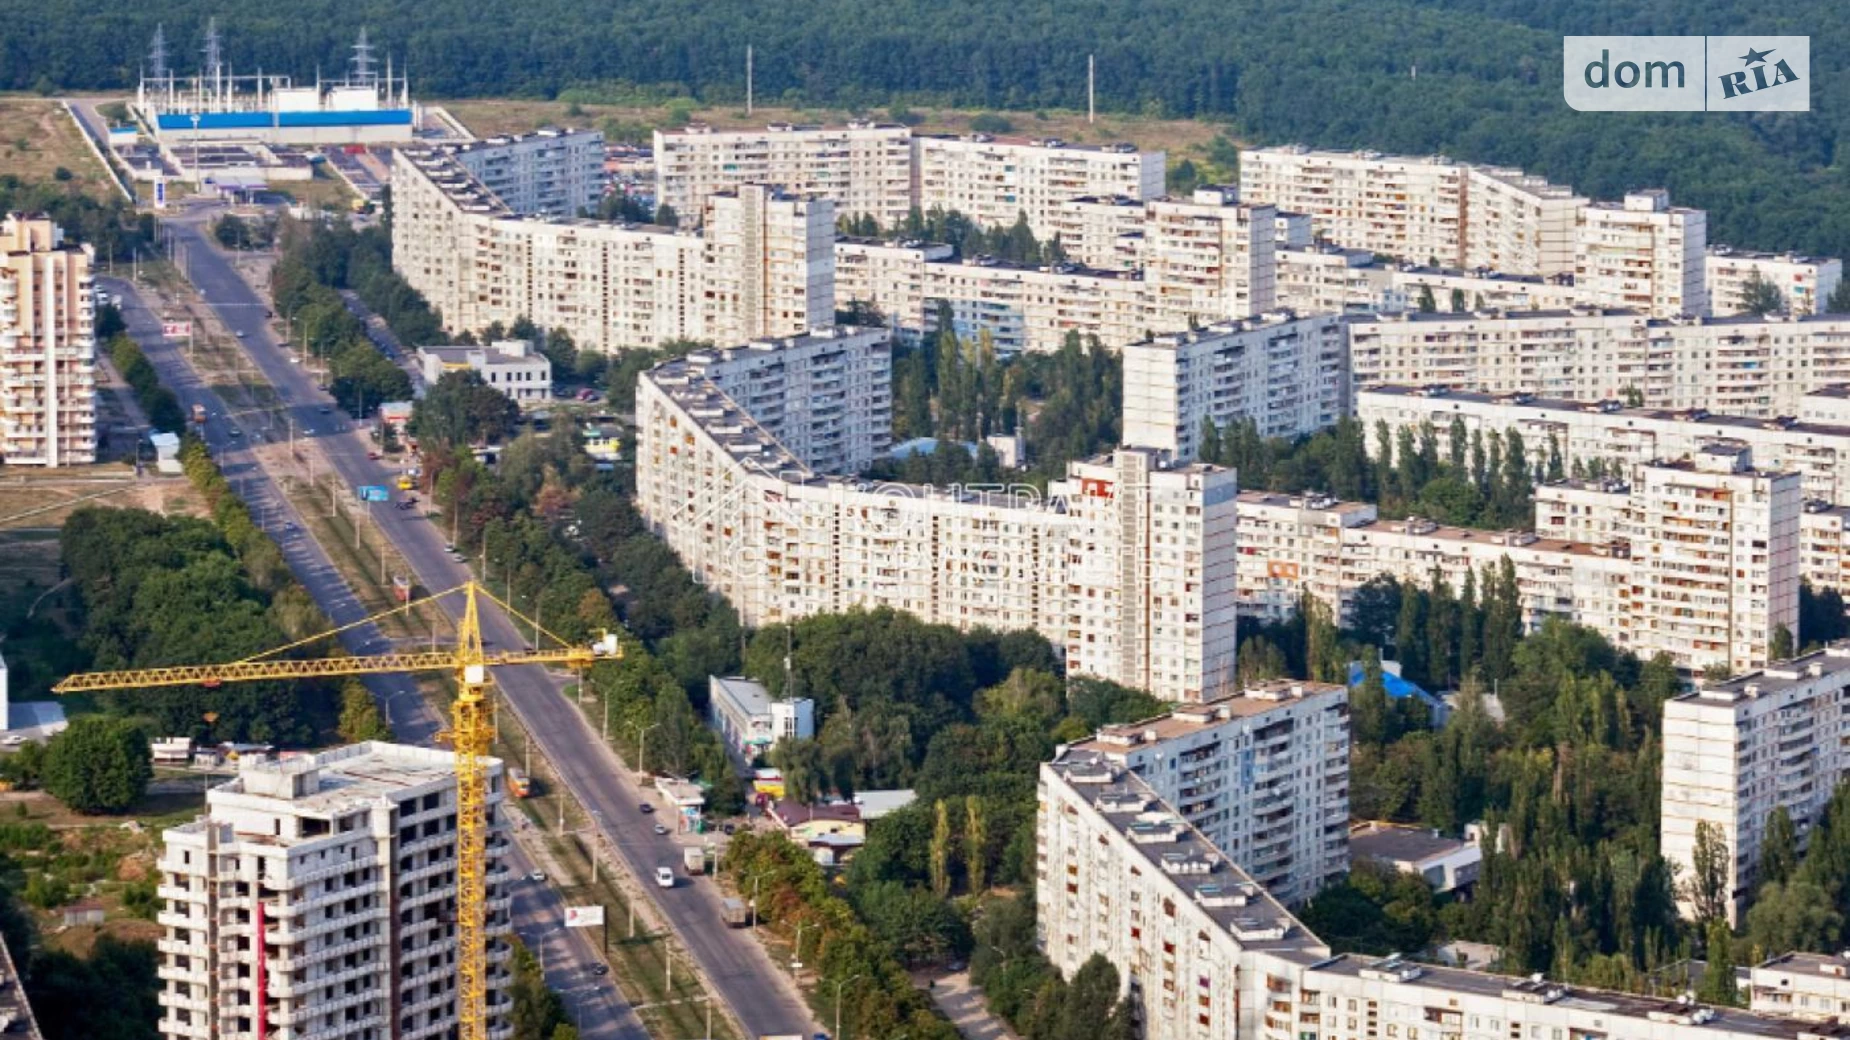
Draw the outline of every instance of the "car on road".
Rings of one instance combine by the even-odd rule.
[[[324,415],[330,414],[332,410],[330,406],[326,405],[323,405],[318,408],[318,413]]]
[[[241,340],[246,338],[246,332],[242,330],[237,330],[235,333],[236,338],[241,339]]]
[[[655,876],[658,887],[665,888],[674,888],[676,883],[674,874],[670,866],[657,866]]]
[[[368,451],[366,454],[367,459],[371,461],[378,461],[383,457],[379,451]]]
[[[462,553],[458,552],[451,552],[450,555],[451,559],[455,562],[461,563],[466,562],[466,559]]]
[[[227,432],[230,437],[239,437],[242,435],[240,429],[234,426],[228,428]]]
[[[597,977],[603,977],[609,975],[609,966],[600,962],[592,965],[590,969],[591,974]]]
[[[652,804],[644,802],[639,805],[639,811],[645,814],[649,814],[655,812],[655,808]]]
[[[660,823],[653,824],[653,831],[658,835],[666,835],[670,833],[669,829],[664,825]]]
[[[547,879],[545,872],[538,870],[534,870],[528,876],[528,880],[537,883],[544,883]]]

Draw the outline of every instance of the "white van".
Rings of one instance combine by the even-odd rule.
[[[659,887],[666,888],[671,888],[675,887],[675,878],[672,869],[668,866],[658,866],[656,873],[656,881]]]

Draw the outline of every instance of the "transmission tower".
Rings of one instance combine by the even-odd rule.
[[[376,83],[375,72],[375,62],[366,29],[361,27],[356,44],[352,46],[353,54],[351,62],[353,70],[353,80],[356,85],[371,85]]]

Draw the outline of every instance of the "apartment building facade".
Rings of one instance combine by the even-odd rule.
[[[281,761],[243,760],[236,778],[209,791],[203,816],[164,832],[160,860],[160,1034],[169,1040],[247,1040],[266,1036],[425,1040],[453,1035],[458,1020],[456,926],[456,786],[452,756],[445,751],[369,742]],[[514,1033],[504,989],[510,984],[510,905],[499,815],[503,792],[500,762],[487,759],[490,836],[487,867],[487,1037],[504,1040]]]
[[[685,356],[687,372],[704,378],[752,415],[756,422],[811,469],[826,473],[854,473],[864,468],[891,445],[891,356],[888,329],[830,325],[800,336],[752,341],[740,347],[698,351]]]
[[[1760,885],[1759,863],[1767,824],[1775,809],[1784,807],[1802,833],[1819,820],[1832,793],[1850,769],[1850,753],[1842,737],[1850,717],[1850,646],[1834,644],[1821,649],[1673,697],[1664,705],[1660,853],[1687,877],[1692,876],[1698,825],[1705,823],[1717,830],[1726,846],[1730,921]],[[1768,1002],[1757,996],[1756,1007]]]
[[[759,187],[711,199],[710,230],[701,234],[654,226],[521,216],[481,184],[450,155],[432,151],[399,150],[393,168],[394,268],[437,309],[451,330],[476,330],[526,317],[542,328],[566,328],[580,348],[608,352],[680,339],[738,342],[758,336],[793,335],[833,321],[833,211],[827,201],[793,198]]]
[[[1751,969],[1749,992],[1750,1007],[1757,1012],[1784,1015],[1808,1021],[1829,1022],[1850,1025],[1850,956],[1792,952],[1775,956]]]
[[[1274,308],[1277,294],[1276,211],[1271,205],[1241,205],[1231,189],[1211,187],[1199,189],[1188,200],[1160,199],[1147,202],[1142,245],[1146,326],[1157,331],[1177,331],[1226,320],[1239,320],[1267,312]]]
[[[93,248],[64,241],[62,230],[45,217],[9,213],[0,223],[0,461],[11,466],[82,466],[96,462],[95,364]]]
[[[1299,146],[1284,146],[1241,151],[1239,197],[1250,204],[1271,204],[1279,210],[1310,215],[1318,236],[1335,245],[1368,251],[1407,262],[1458,267],[1466,263],[1465,228],[1468,191],[1467,167],[1443,157],[1387,156],[1377,152],[1337,152],[1312,150]]]
[[[1786,312],[1795,315],[1829,314],[1829,303],[1842,281],[1842,263],[1840,259],[1734,249],[1727,246],[1709,246],[1704,259],[1705,277],[1711,314],[1725,316],[1747,313],[1746,296],[1749,285],[1757,278],[1778,290]]]
[[[1237,570],[1238,615],[1267,624],[1287,622],[1295,615],[1306,592],[1329,606],[1338,626],[1351,623],[1354,592],[1367,579],[1344,569],[1343,552],[1348,529],[1373,525],[1379,516],[1375,504],[1342,501],[1326,495],[1292,495],[1259,491],[1241,491],[1237,508],[1240,536]]]
[[[1300,318],[1289,312],[1275,312],[1244,321],[1224,322],[1188,331],[1167,334],[1122,347],[1124,382],[1122,425],[1124,442],[1165,450],[1181,462],[1199,457],[1204,420],[1222,429],[1251,419],[1262,437],[1295,437],[1331,426],[1349,412],[1347,337],[1344,318],[1328,314]]]
[[[1576,248],[1580,214],[1590,200],[1574,193],[1571,188],[1550,184],[1545,179],[1507,168],[1471,166],[1466,174],[1466,212],[1463,266],[1473,269],[1485,269],[1513,276],[1549,277],[1575,274]]]
[[[1128,144],[1078,145],[1051,138],[1041,139],[1000,138],[985,134],[958,136],[918,136],[913,139],[913,204],[926,213],[934,209],[960,212],[982,227],[1008,228],[1024,217],[1038,239],[1050,239],[1055,232],[1060,204],[1081,197],[1122,196],[1142,202],[1164,194],[1167,167],[1164,152],[1140,151]]]
[[[1661,319],[1707,314],[1708,303],[1704,281],[1707,243],[1706,212],[1671,205],[1667,191],[1652,189],[1627,194],[1621,203],[1599,202],[1582,208],[1575,253],[1575,284],[1583,304],[1596,307],[1627,308]]]
[[[1050,238],[1057,239],[1066,257],[1081,265],[1103,270],[1134,270],[1141,266],[1149,204],[1142,200],[1122,195],[1084,196],[1059,203],[1051,214]]]
[[[919,319],[919,336],[937,333],[941,316],[947,312],[957,336],[970,341],[987,336],[999,356],[1006,356],[1027,352],[1058,352],[1071,334],[1098,339],[1104,347],[1116,349],[1145,335],[1144,284],[1133,272],[1095,270],[1068,263],[1045,266],[1024,265],[984,258],[927,262],[923,266],[924,307]]]
[[[595,213],[604,195],[604,137],[601,131],[548,128],[522,134],[502,135],[460,145],[443,146],[475,179],[517,213],[530,216],[578,217]]]
[[[1137,776],[1188,823],[1287,906],[1299,905],[1348,872],[1349,754],[1348,695],[1341,685],[1278,680],[1250,686],[1231,697],[1183,707],[1148,720],[1101,728],[1092,739],[1069,746],[1061,755],[1092,757]]]
[[[1074,463],[1045,499],[1024,489],[877,484],[813,468],[684,358],[657,367],[638,379],[638,510],[700,580],[733,603],[747,624],[758,625],[858,607],[889,607],[958,628],[1035,629],[1064,649],[1069,669],[1147,689],[1166,700],[1199,701],[1234,667],[1234,474],[1211,466],[1168,467],[1155,451],[1126,448],[1103,458]]]
[[[1680,1000],[1574,987],[1539,976],[1513,977],[1415,963],[1400,957],[1330,956],[1329,947],[1132,771],[1072,752],[1041,767],[1037,821],[1037,938],[1049,961],[1068,978],[1096,953],[1118,968],[1122,993],[1136,1005],[1142,1035],[1150,1040],[1490,1040],[1610,1037],[1637,1040],[1825,1040],[1836,1031],[1817,1022]]]
[[[761,130],[719,131],[703,124],[654,133],[655,195],[658,205],[670,205],[685,227],[700,223],[709,197],[755,184],[777,186],[793,194],[830,199],[840,216],[872,216],[884,227],[895,228],[905,219],[912,204],[912,133],[905,126],[852,122],[841,128],[772,123]]]

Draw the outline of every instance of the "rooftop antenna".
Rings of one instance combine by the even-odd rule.
[[[352,61],[354,82],[359,85],[375,84],[374,61],[366,29],[361,27],[356,44],[352,46],[353,54]]]
[[[748,44],[746,54],[746,110],[749,116],[753,109],[753,47]]]
[[[1088,54],[1088,124],[1095,124],[1095,55]]]

